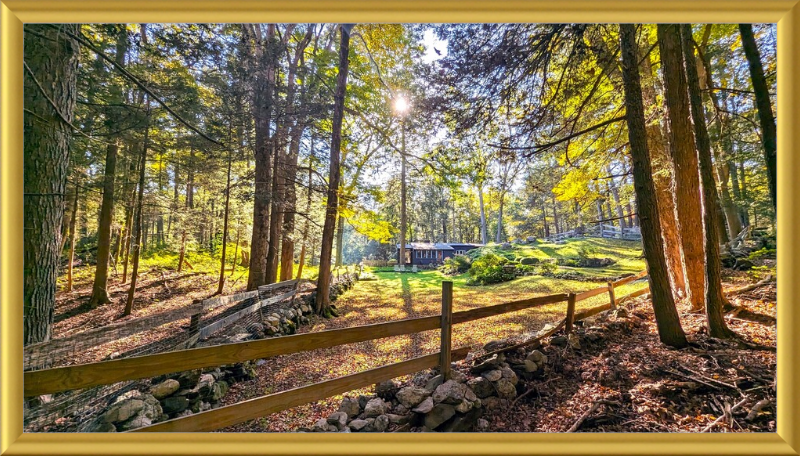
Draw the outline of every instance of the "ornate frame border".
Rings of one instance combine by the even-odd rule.
[[[791,331],[800,321],[795,302],[800,301],[800,283],[789,280],[792,271],[800,270],[800,254],[790,231],[800,223],[800,202],[792,178],[800,174],[800,4],[797,0],[653,0],[567,0],[553,3],[543,0],[501,0],[490,2],[471,0],[414,0],[404,1],[236,0],[224,2],[217,0],[76,0],[0,0],[0,341],[0,383],[0,455],[47,454],[382,454],[562,454],[642,454],[797,455],[800,449],[800,392],[792,387],[800,378],[800,364],[792,362],[800,351]],[[22,24],[26,22],[179,22],[638,22],[776,22],[778,26],[778,139],[779,245],[778,266],[784,278],[779,289],[778,354],[779,398],[776,434],[616,434],[394,434],[372,435],[288,434],[22,434],[22,265],[22,38]]]

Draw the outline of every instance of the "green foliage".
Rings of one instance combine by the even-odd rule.
[[[524,257],[520,259],[520,263],[523,265],[534,265],[539,263],[540,259],[536,257]]]
[[[775,258],[776,254],[776,249],[761,248],[761,249],[751,252],[748,256],[749,261],[755,261],[760,260],[766,258]]]
[[[465,255],[455,255],[454,257],[445,259],[443,265],[439,268],[442,273],[449,275],[455,275],[464,273],[468,271],[472,264],[471,258]]]
[[[555,273],[559,269],[556,263],[552,261],[544,261],[539,263],[537,271],[540,275],[551,274]]]
[[[577,253],[580,258],[589,258],[598,253],[598,250],[593,246],[587,244],[582,246],[577,249]]]
[[[503,282],[512,280],[516,277],[514,273],[506,270],[503,266],[508,263],[508,259],[493,253],[488,253],[481,256],[475,260],[469,270],[470,280],[466,283],[469,285],[484,285]]]

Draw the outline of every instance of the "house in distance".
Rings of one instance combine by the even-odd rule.
[[[416,265],[421,266],[443,263],[446,258],[451,258],[456,255],[465,253],[468,251],[484,246],[482,244],[464,243],[432,243],[428,241],[406,243],[405,250],[406,254],[405,265],[410,266]],[[400,244],[396,243],[396,256],[399,265]]]

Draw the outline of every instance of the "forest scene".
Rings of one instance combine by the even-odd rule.
[[[28,432],[776,432],[777,352],[776,25],[769,24],[26,24],[24,28],[24,431]]]

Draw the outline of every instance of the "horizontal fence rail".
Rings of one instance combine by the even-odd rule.
[[[181,371],[236,363],[255,359],[300,352],[375,339],[431,330],[439,328],[441,315],[403,320],[268,339],[189,349],[138,357],[125,358],[80,365],[24,372],[24,395],[27,397],[144,378]],[[539,306],[567,301],[569,294],[561,293],[452,313],[452,324],[458,324]],[[261,302],[286,299],[291,292]],[[589,290],[598,294],[607,292],[607,287]],[[576,301],[580,301],[589,292],[585,292],[576,296]],[[582,314],[578,312],[576,319]]]
[[[34,371],[24,372],[24,396],[28,397],[139,379],[189,370],[211,367],[389,337],[441,329],[443,341],[438,353],[307,386],[265,396],[216,409],[138,429],[133,432],[210,431],[311,402],[439,365],[444,374],[447,370],[442,363],[465,358],[468,348],[454,350],[451,357],[441,355],[450,353],[449,333],[453,325],[550,304],[568,301],[566,318],[559,326],[567,322],[567,331],[572,328],[572,323],[614,308],[615,304],[649,292],[649,286],[615,300],[613,292],[615,288],[645,277],[644,272],[609,283],[605,286],[577,294],[563,293],[537,297],[451,313],[451,293],[443,293],[443,312],[439,315],[275,338],[174,351],[165,353]],[[290,292],[262,300],[200,330],[209,334],[233,322],[242,314],[251,313],[266,305],[294,297],[300,284],[296,281],[287,281],[260,288],[256,291],[215,298],[179,310],[184,317],[196,315],[206,309],[254,297],[262,293],[289,286],[296,286]],[[575,302],[609,292],[610,302],[593,308],[575,312]],[[452,282],[444,282],[442,288],[452,287]]]
[[[331,396],[366,387],[404,375],[408,375],[419,371],[437,366],[440,358],[439,352],[429,355],[373,369],[323,382],[264,396],[181,418],[174,419],[153,425],[136,429],[130,432],[195,432],[210,431],[233,425],[311,402],[324,399]],[[462,360],[468,355],[469,346],[451,352],[451,360]]]
[[[139,357],[125,358],[96,363],[26,372],[24,376],[24,396],[28,397],[75,389],[144,378],[188,370],[222,365],[317,349],[430,330],[439,328],[440,316],[433,316],[406,320],[266,339],[176,351]]]
[[[548,304],[558,303],[567,300],[567,294],[556,294],[547,296],[533,298],[517,301],[486,307],[453,313],[452,320],[452,324],[458,324],[512,312]]]

